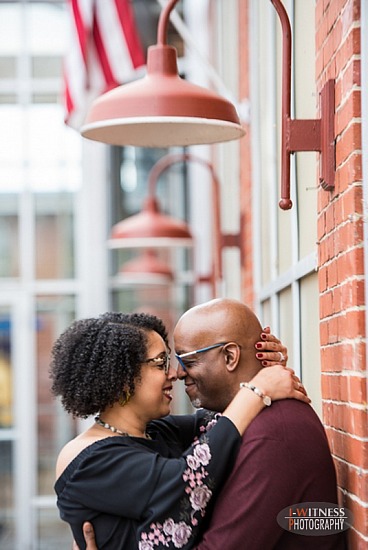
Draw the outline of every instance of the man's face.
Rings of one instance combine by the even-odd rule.
[[[199,350],[195,353],[183,357],[178,364],[177,377],[184,381],[186,393],[195,408],[201,407],[220,412],[224,411],[230,400],[229,389],[225,387],[226,373],[224,347],[220,340],[203,330],[203,324],[199,327],[194,320],[190,322],[179,321],[174,331],[174,344],[176,354],[180,355]]]

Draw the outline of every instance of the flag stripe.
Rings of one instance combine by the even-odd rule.
[[[106,52],[115,80],[120,83],[131,79],[135,70],[126,39],[121,26],[116,7],[116,0],[104,0],[104,5],[97,4],[96,16],[98,21],[102,39],[104,42]]]
[[[135,69],[145,64],[144,53],[134,21],[134,13],[129,0],[69,0],[69,8],[72,27],[70,39],[70,48],[64,60],[64,100],[66,112],[65,121],[72,126],[77,129],[83,122],[91,101],[106,91],[133,78]]]
[[[118,85],[118,83],[115,79],[112,71],[102,38],[99,23],[95,15],[93,23],[93,37],[96,51],[105,80],[103,93],[104,92]]]
[[[78,0],[71,0],[72,11],[75,23],[75,27],[76,29],[79,42],[80,49],[85,65],[87,65],[87,43],[88,31],[85,26],[81,14],[78,3]]]
[[[134,67],[137,68],[145,64],[144,54],[134,22],[134,17],[130,3],[127,1],[120,2],[119,0],[115,0],[117,11],[123,34],[126,40],[126,41]]]

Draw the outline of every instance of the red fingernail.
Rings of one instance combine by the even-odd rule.
[[[264,341],[267,337],[268,336],[264,333],[263,334],[262,332],[261,337]]]
[[[263,346],[262,343],[258,343],[254,346],[258,349],[262,349]]]
[[[261,363],[263,366],[267,366],[267,361],[262,361],[262,363]]]
[[[258,353],[257,352],[256,357],[259,359],[263,358],[263,353]]]

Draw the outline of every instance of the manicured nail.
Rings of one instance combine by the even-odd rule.
[[[267,336],[264,332],[263,334],[262,332],[261,337],[263,340],[266,340]]]
[[[259,359],[262,359],[263,357],[263,353],[256,353],[256,357]]]
[[[262,361],[262,363],[261,363],[263,366],[267,366],[267,361]]]
[[[263,347],[262,343],[258,343],[254,346],[258,349],[262,349]]]

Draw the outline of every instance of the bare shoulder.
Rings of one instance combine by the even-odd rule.
[[[95,442],[104,438],[98,437],[88,432],[90,431],[89,430],[79,435],[67,443],[61,450],[58,456],[56,466],[56,479],[58,479],[70,463],[86,448],[91,445]]]

